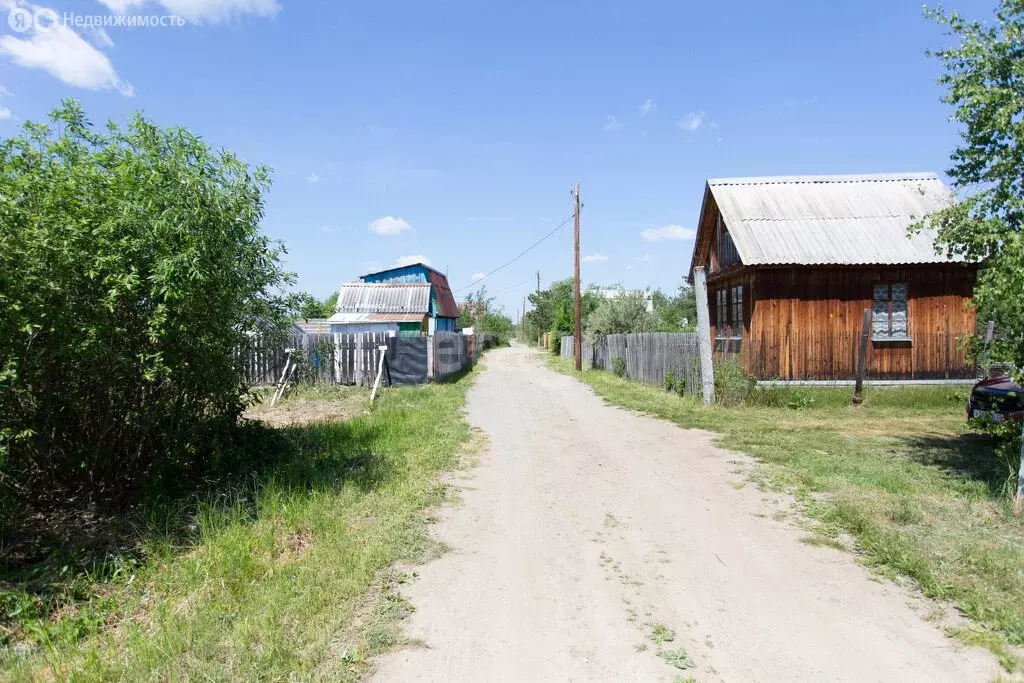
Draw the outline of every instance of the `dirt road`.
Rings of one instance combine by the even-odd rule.
[[[426,647],[399,651],[381,659],[376,676],[379,681],[673,681],[678,676],[704,681],[990,681],[999,669],[987,652],[959,647],[909,605],[910,595],[895,585],[876,581],[846,553],[800,543],[802,532],[791,523],[772,519],[779,508],[753,486],[738,488],[747,459],[712,446],[712,436],[609,407],[581,383],[543,368],[539,356],[521,347],[492,352],[468,399],[469,420],[488,435],[491,446],[463,488],[461,504],[442,511],[436,533],[452,550],[423,568],[407,592],[416,609],[405,629],[408,637],[422,639]]]

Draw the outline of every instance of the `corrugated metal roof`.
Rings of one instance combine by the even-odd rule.
[[[439,272],[429,268],[428,273],[429,280],[433,284],[437,301],[437,310],[436,315],[443,317],[457,318],[461,315],[459,308],[450,289],[446,276]]]
[[[422,323],[426,314],[424,313],[337,313],[328,320],[333,324],[344,324],[374,322],[387,322],[400,323],[405,322]]]
[[[932,213],[951,204],[953,195],[935,173],[734,178],[708,180],[708,188],[721,212],[722,217],[744,265],[808,265],[827,264],[850,265],[935,263],[963,259],[935,253],[935,231],[926,229],[912,236],[907,234],[907,228]]]
[[[371,283],[346,283],[341,286],[336,309],[336,313],[398,313],[426,315],[429,311],[431,291],[430,283],[414,284]]]
[[[303,334],[325,334],[330,332],[330,325],[328,320],[324,318],[312,318],[310,319],[299,319],[295,321],[294,325],[301,330]]]

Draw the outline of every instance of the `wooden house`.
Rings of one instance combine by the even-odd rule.
[[[427,330],[431,335],[436,331],[456,331],[460,312],[445,274],[423,263],[416,263],[408,265],[396,267],[363,275],[361,279],[365,284],[429,284],[430,292],[427,314]]]
[[[429,283],[373,283],[359,282],[342,284],[337,301],[335,313],[328,321],[331,333],[340,334],[370,333],[417,334],[427,332],[431,302],[432,288]]]
[[[943,379],[972,377],[974,371],[959,348],[958,339],[975,332],[976,322],[971,302],[977,266],[936,251],[933,231],[926,229],[911,234],[907,229],[952,201],[952,194],[934,173],[741,178],[708,180],[705,190],[691,268],[702,264],[707,270],[709,304],[716,355],[736,355],[751,375],[763,380],[842,380],[854,377],[864,309],[873,310],[866,376],[878,379]]]

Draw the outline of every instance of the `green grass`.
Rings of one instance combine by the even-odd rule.
[[[704,407],[699,402],[598,371],[573,372],[571,361],[552,359],[552,368],[579,378],[610,403],[669,420],[681,426],[718,432],[720,446],[752,455],[761,463],[752,476],[761,484],[794,493],[814,527],[808,544],[842,546],[841,537],[853,537],[864,561],[886,575],[910,577],[932,598],[951,601],[988,635],[973,641],[990,647],[1009,669],[1014,657],[996,643],[1024,646],[1024,519],[1013,515],[1008,503],[1007,486],[1014,464],[1000,458],[987,437],[967,432],[963,407],[965,387],[866,388],[863,406],[850,406],[851,389],[777,388],[757,391],[747,405]]]
[[[441,503],[446,492],[437,475],[457,466],[471,432],[460,414],[471,377],[457,382],[385,391],[374,411],[346,422],[320,422],[272,430],[281,453],[273,466],[249,482],[200,503],[181,503],[176,519],[186,521],[183,534],[176,524],[140,532],[137,551],[122,557],[121,570],[98,575],[82,572],[52,581],[76,586],[61,593],[63,602],[44,609],[22,585],[0,581],[0,609],[7,647],[0,648],[0,679],[149,680],[182,679],[213,680],[349,680],[361,678],[368,670],[367,658],[402,642],[397,620],[410,609],[395,587],[409,577],[394,567],[418,562],[439,549],[429,540],[426,509]],[[295,400],[311,402],[308,391]]]

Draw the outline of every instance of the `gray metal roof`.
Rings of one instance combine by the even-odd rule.
[[[425,314],[429,312],[431,293],[430,283],[414,284],[370,283],[344,283],[340,289],[335,313],[410,313]]]
[[[708,186],[744,265],[812,265],[823,264],[856,265],[937,263],[963,259],[935,253],[935,231],[926,229],[912,236],[907,234],[907,228],[937,210],[949,206],[953,200],[952,194],[935,173],[818,176],[794,176],[709,179]]]
[[[293,323],[293,327],[297,328],[303,334],[325,334],[330,332],[330,322],[325,318],[313,318],[309,319],[298,319]]]

